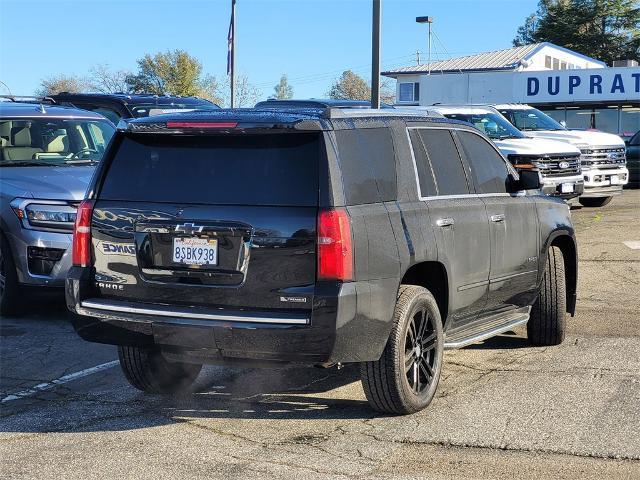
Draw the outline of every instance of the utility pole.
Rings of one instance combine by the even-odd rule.
[[[432,16],[423,16],[419,17],[416,17],[416,23],[428,23],[428,76],[431,72],[431,59],[432,37],[432,24],[434,20]]]
[[[230,104],[231,108],[235,108],[235,52],[236,48],[235,23],[235,14],[236,0],[231,0],[231,17],[228,38],[228,59],[227,72],[230,77]]]
[[[420,51],[418,50],[414,53],[416,53],[416,65],[420,65]]]
[[[380,108],[380,100],[379,96],[380,90],[380,40],[381,18],[381,0],[373,0],[372,31],[372,63],[371,86],[371,108],[377,109]]]

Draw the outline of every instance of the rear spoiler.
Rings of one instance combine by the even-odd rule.
[[[329,124],[322,120],[308,119],[298,120],[290,123],[278,122],[254,122],[232,121],[199,121],[187,119],[181,120],[176,119],[164,121],[146,122],[136,122],[131,119],[121,119],[117,127],[118,131],[133,133],[200,134],[210,134],[242,132],[249,130],[283,130],[316,131],[330,130]]]

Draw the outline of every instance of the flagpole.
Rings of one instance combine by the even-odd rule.
[[[230,69],[230,104],[231,108],[235,108],[235,93],[234,89],[235,83],[235,48],[236,38],[235,31],[235,12],[236,0],[231,0],[231,23],[230,28],[231,32],[231,36]]]

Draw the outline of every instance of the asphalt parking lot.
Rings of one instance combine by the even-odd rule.
[[[377,417],[369,410],[353,365],[340,370],[300,369],[274,370],[205,368],[193,393],[180,396],[147,396],[129,387],[119,369],[115,347],[84,343],[71,331],[63,302],[29,298],[30,312],[21,318],[3,318],[0,327],[0,477],[5,478],[161,479],[200,478],[444,478],[594,478],[621,479],[640,478],[640,190],[629,191],[606,207],[572,211],[578,235],[580,264],[577,316],[569,320],[569,336],[561,347],[529,348],[521,330],[464,349],[446,352],[444,370],[436,399],[426,411],[407,417]]]

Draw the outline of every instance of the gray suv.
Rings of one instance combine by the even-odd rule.
[[[94,170],[115,130],[113,124],[100,115],[74,108],[59,107],[44,103],[26,103],[3,100],[0,106],[0,314],[16,313],[20,306],[20,292],[24,286],[62,286],[68,269],[71,265],[70,248],[77,205],[83,197]]]
[[[542,196],[537,171],[516,172],[486,136],[470,125],[423,112],[411,113],[390,109],[268,107],[188,113],[136,119],[117,132],[78,211],[74,235],[73,266],[68,273],[66,295],[76,331],[87,340],[118,345],[121,365],[130,384],[146,392],[172,392],[190,386],[205,363],[279,366],[292,363],[326,366],[350,362],[359,362],[365,394],[375,410],[408,414],[424,408],[432,400],[441,372],[444,348],[458,348],[526,324],[532,345],[558,345],[564,338],[566,312],[573,314],[576,300],[577,255],[569,208],[561,199]]]

